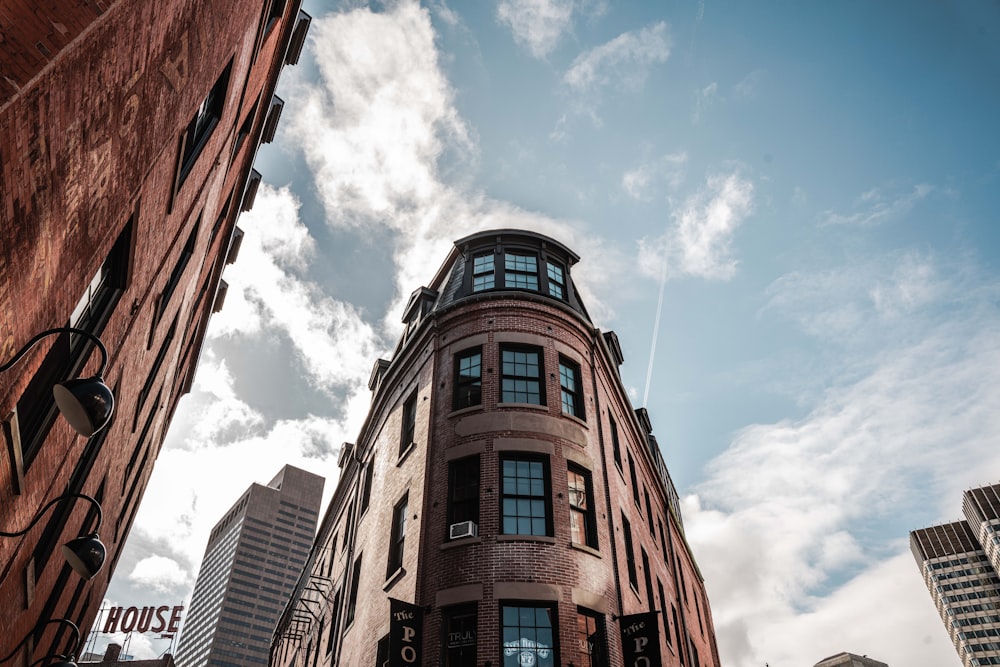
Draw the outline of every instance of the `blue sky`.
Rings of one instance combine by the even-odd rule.
[[[959,664],[908,549],[907,530],[960,516],[961,490],[1000,478],[1000,390],[994,378],[1000,365],[1000,136],[1000,5],[981,3],[752,3],[525,0],[432,3],[305,3],[314,20],[303,62],[283,74],[280,92],[286,103],[278,138],[256,161],[267,182],[241,226],[247,231],[239,259],[224,275],[231,286],[224,311],[214,317],[194,392],[182,402],[108,597],[111,602],[172,604],[189,594],[210,527],[251,481],[266,482],[285,461],[325,475],[332,493],[340,442],[354,440],[368,404],[367,376],[375,359],[391,352],[406,296],[430,279],[453,240],[483,228],[524,227],[553,235],[583,256],[574,273],[598,327],[618,332],[627,359],[622,374],[637,408],[645,403],[683,500],[687,534],[706,577],[724,666],[806,666],[843,649],[902,666]],[[165,649],[134,638],[135,653]]]

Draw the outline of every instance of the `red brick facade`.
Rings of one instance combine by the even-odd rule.
[[[623,665],[624,656],[619,631],[620,616],[657,611],[662,665],[714,667],[719,664],[711,616],[701,576],[685,540],[676,497],[644,411],[633,412],[620,379],[617,339],[592,327],[567,275],[576,256],[554,241],[533,234],[505,231],[476,235],[460,242],[428,289],[417,290],[406,311],[407,330],[392,361],[378,363],[372,377],[373,405],[356,446],[345,445],[340,484],[321,526],[308,569],[274,636],[272,666],[371,665],[386,657],[390,596],[424,608],[421,665],[515,665],[526,639],[515,647],[503,629],[517,610],[541,609],[546,613],[537,637],[553,637],[526,652],[541,665]],[[539,399],[512,400],[512,361],[519,350],[540,361]],[[467,354],[477,355],[481,391],[462,399],[458,370]],[[508,255],[507,280],[529,280],[525,289],[497,289],[507,252],[535,258],[518,277]],[[570,507],[581,486],[571,486],[570,479],[588,479],[589,529],[574,534],[571,523],[587,514]],[[473,511],[478,535],[449,539],[450,520]],[[401,569],[393,561],[399,502],[407,498]],[[521,491],[535,501],[536,524],[516,523]],[[592,663],[577,631],[587,621],[599,629]],[[404,414],[413,396],[417,397],[413,447],[408,447]],[[527,469],[540,485],[528,493],[511,476]],[[462,503],[455,489],[477,486],[474,506]],[[480,290],[473,281],[483,278],[476,257],[492,272]],[[577,401],[561,390],[574,377]],[[476,644],[476,651],[459,646],[464,638]],[[478,471],[478,485],[467,483]],[[545,278],[547,265],[557,268]]]
[[[43,340],[14,368],[0,376],[0,531],[22,530],[47,502],[69,491],[98,497],[104,513],[100,535],[109,552],[103,570],[88,583],[67,567],[57,548],[96,521],[85,501],[71,502],[49,510],[26,536],[0,540],[0,654],[5,654],[45,619],[68,618],[87,630],[95,617],[180,396],[189,389],[240,211],[249,201],[244,195],[279,73],[295,31],[309,25],[297,1],[202,3],[194,0],[6,3],[0,15],[13,30],[0,45],[3,91],[0,102],[0,363],[8,360],[36,333],[73,322],[101,337],[111,358],[104,379],[116,394],[116,414],[107,429],[88,439],[78,437],[61,417],[46,416],[51,383],[67,375],[91,375],[99,364],[93,351],[54,336]],[[69,651],[66,628],[53,624],[31,640],[22,660]],[[69,360],[56,358],[64,347]]]

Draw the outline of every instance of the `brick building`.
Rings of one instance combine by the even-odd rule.
[[[40,519],[23,537],[0,537],[0,656],[31,635],[18,657],[25,665],[42,656],[70,651],[66,624],[40,625],[53,618],[70,619],[86,630],[93,623],[180,396],[190,388],[209,316],[224,298],[223,266],[238,250],[237,215],[251,205],[259,176],[251,169],[258,144],[272,138],[282,103],[272,95],[282,66],[296,60],[310,22],[297,0],[269,0],[125,2],[118,0],[49,1],[10,0],[0,8],[0,324],[0,363],[10,360],[36,333],[70,325],[100,337],[110,356],[104,379],[117,399],[111,424],[91,437],[80,437],[54,407],[52,385],[66,378],[93,374],[101,361],[88,337],[65,333],[44,338],[17,364],[0,376],[0,532],[19,532],[40,515]],[[98,518],[94,506],[76,498],[42,509],[65,493],[90,495],[104,508],[100,536],[108,550],[103,569],[88,582],[69,567],[56,547],[93,528]]]
[[[987,665],[1000,665],[1000,483],[965,491],[963,495],[963,520],[916,530],[910,533],[911,549],[932,598],[964,667]]]
[[[596,330],[570,278],[578,256],[557,241],[531,232],[503,230],[475,234],[458,241],[430,284],[415,291],[403,313],[405,331],[390,361],[378,360],[371,376],[372,406],[356,443],[343,445],[340,480],[293,598],[279,622],[271,645],[272,666],[382,665],[393,655],[393,664],[587,666],[649,664],[636,659],[658,655],[665,666],[710,667],[719,665],[710,610],[701,575],[685,539],[677,496],[644,409],[633,410],[619,375],[622,353],[615,333]]]

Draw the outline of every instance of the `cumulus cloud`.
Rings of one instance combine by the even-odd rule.
[[[686,199],[672,214],[672,223],[661,237],[641,239],[639,246],[639,268],[647,275],[654,277],[690,276],[718,280],[728,280],[735,273],[737,262],[731,253],[731,241],[735,230],[751,212],[753,201],[753,183],[736,173],[709,176],[704,187]]]
[[[748,426],[737,432],[727,450],[709,464],[707,478],[686,501],[688,533],[710,586],[723,663],[739,667],[757,665],[766,660],[776,664],[805,664],[841,650],[880,646],[878,658],[891,664],[931,664],[955,659],[906,544],[906,531],[919,526],[898,525],[899,517],[931,508],[948,519],[958,513],[962,489],[983,483],[981,470],[997,470],[1000,459],[995,443],[1000,431],[1000,392],[992,372],[1000,362],[1000,315],[985,306],[996,298],[1000,285],[969,291],[964,275],[942,277],[911,253],[894,258],[883,279],[922,287],[898,289],[891,314],[862,286],[831,281],[831,273],[801,273],[792,281],[779,281],[783,292],[804,289],[807,296],[783,302],[781,315],[801,309],[810,333],[820,336],[832,320],[817,318],[812,302],[826,303],[826,311],[850,311],[862,323],[854,335],[874,342],[853,362],[854,372],[835,378],[804,417]],[[883,259],[840,269],[837,273],[865,275]],[[881,637],[910,636],[920,641],[897,644],[888,655]],[[893,326],[904,307],[909,308],[904,324]],[[895,530],[900,537],[887,540],[874,537]],[[929,308],[948,304],[947,317]],[[891,609],[877,601],[894,599]]]
[[[190,575],[173,559],[157,555],[151,555],[138,562],[128,577],[130,581],[159,592],[168,592],[191,583]]]
[[[643,85],[652,67],[668,60],[671,44],[667,23],[659,22],[651,26],[625,33],[604,44],[584,52],[575,59],[564,76],[565,83],[572,89],[582,92],[616,83],[629,92],[639,90]]]
[[[670,190],[676,189],[683,179],[683,167],[687,161],[687,154],[682,152],[662,156],[658,159],[646,162],[624,173],[622,177],[622,187],[630,198],[641,201],[650,201],[659,190],[661,186],[665,186]]]
[[[863,227],[876,226],[901,217],[907,213],[919,202],[926,198],[934,189],[930,184],[917,184],[910,191],[886,193],[882,188],[874,188],[860,195],[854,203],[850,213],[838,213],[832,210],[825,211],[821,217],[821,225],[845,225]]]
[[[535,58],[543,58],[554,50],[563,34],[571,29],[574,6],[574,0],[501,0],[497,7],[497,18],[500,23],[509,27],[517,44],[527,49]]]

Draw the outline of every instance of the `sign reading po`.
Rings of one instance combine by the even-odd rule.
[[[620,617],[620,624],[624,662],[626,667],[662,667],[661,659],[659,651],[659,638],[658,615],[657,611]]]
[[[103,627],[102,633],[129,632],[177,633],[183,606],[165,606],[153,607],[111,607]]]
[[[421,665],[422,645],[422,627],[423,609],[416,605],[390,598],[390,656],[389,663],[390,667],[406,667],[410,665]]]

